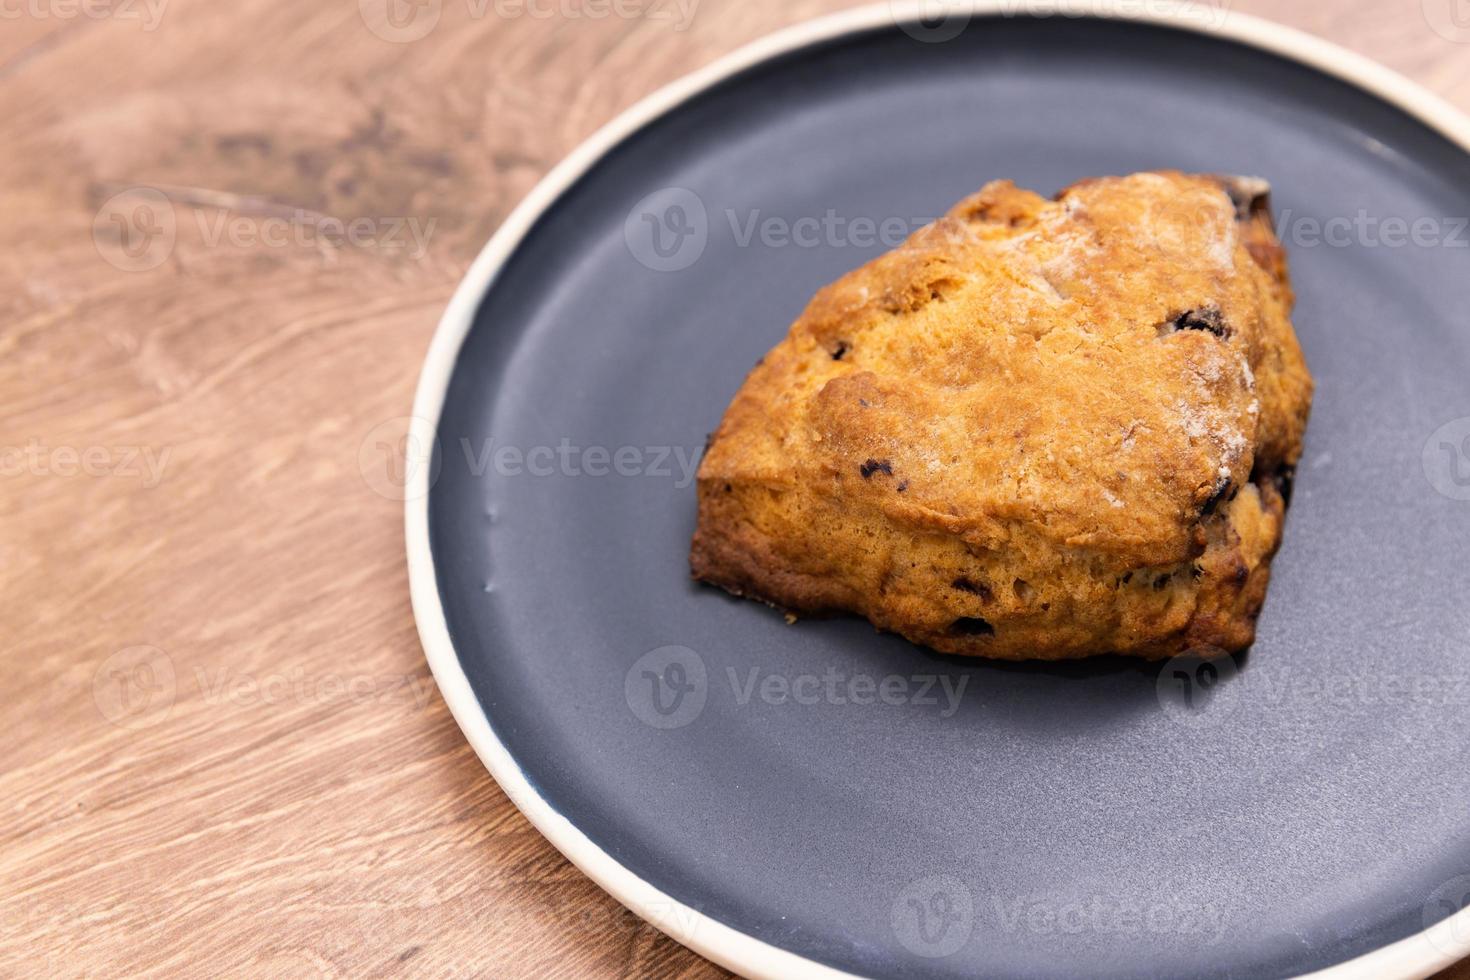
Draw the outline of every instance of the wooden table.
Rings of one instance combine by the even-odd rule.
[[[442,2],[442,19],[422,38],[378,36],[354,0],[115,0],[7,0],[0,8],[0,237],[1,569],[8,681],[0,762],[0,975],[248,974],[252,975],[725,976],[620,908],[560,857],[509,804],[458,733],[427,673],[411,615],[391,462],[429,336],[456,282],[500,220],[552,165],[607,119],[656,87],[774,29],[846,4],[832,0],[659,0],[673,18],[590,18],[574,0]],[[1328,0],[1310,5],[1238,0],[1232,6],[1280,17],[1383,61],[1470,110],[1470,32],[1446,31],[1452,0]]]

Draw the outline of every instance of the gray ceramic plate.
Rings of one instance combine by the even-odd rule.
[[[1004,16],[994,3],[935,24],[864,9],[765,42],[639,106],[551,175],[490,246],[449,310],[424,372],[414,437],[434,458],[414,476],[408,512],[415,604],[427,653],[457,718],[502,785],[559,847],[619,898],[688,944],[748,975],[1091,977],[1290,976],[1344,963],[1340,976],[1420,975],[1467,952],[1463,899],[1470,870],[1470,695],[1465,598],[1470,582],[1470,329],[1470,168],[1461,116],[1391,74],[1321,44],[1203,6],[1140,18]],[[1295,322],[1320,388],[1285,542],[1255,649],[1214,678],[1109,658],[1072,666],[1006,665],[938,658],[854,619],[788,624],[770,610],[691,583],[686,559],[695,513],[691,467],[742,378],[822,285],[877,254],[990,179],[1007,176],[1047,194],[1084,176],[1168,167],[1269,177],[1300,298]]]

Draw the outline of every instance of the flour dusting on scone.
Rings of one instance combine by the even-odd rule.
[[[1196,648],[1242,649],[1253,641],[1310,408],[1313,385],[1289,319],[1293,299],[1283,252],[1273,232],[1264,181],[1163,172],[1082,181],[1051,201],[1006,182],[992,183],[896,249],[824,289],[744,383],[710,441],[698,478],[699,518],[691,555],[694,577],[796,613],[854,612],[911,640],[943,652],[1015,659],[1060,659],[1115,652],[1159,659]]]

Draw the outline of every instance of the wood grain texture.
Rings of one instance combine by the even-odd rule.
[[[427,342],[452,289],[483,242],[537,179],[599,125],[649,91],[764,33],[846,4],[838,0],[717,0],[652,6],[676,17],[590,18],[571,0],[538,6],[556,16],[498,15],[496,5],[444,0],[438,25],[417,41],[386,41],[367,26],[375,1],[129,0],[88,15],[67,0],[9,3],[0,36],[0,449],[0,578],[7,652],[0,781],[0,975],[158,975],[612,977],[727,975],[624,912],[542,841],[481,768],[433,688],[413,629],[391,460]],[[1233,6],[1284,19],[1381,60],[1470,109],[1470,47],[1430,29],[1433,0],[1334,0],[1290,6],[1243,0]],[[284,224],[319,228],[320,218],[366,219],[354,244],[297,235],[258,240]],[[163,207],[139,206],[140,185],[165,190]]]

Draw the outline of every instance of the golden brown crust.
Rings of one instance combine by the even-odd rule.
[[[699,523],[690,557],[696,578],[798,612],[857,611],[876,625],[943,652],[1007,658],[1064,658],[1111,652],[1162,658],[1204,644],[1237,651],[1252,641],[1285,511],[1284,487],[1299,455],[1313,387],[1288,318],[1292,301],[1284,254],[1273,235],[1263,183],[1169,172],[1085,181],[1050,201],[1003,181],[988,186],[898,248],[825,288],[745,382],[713,437],[699,473]]]

